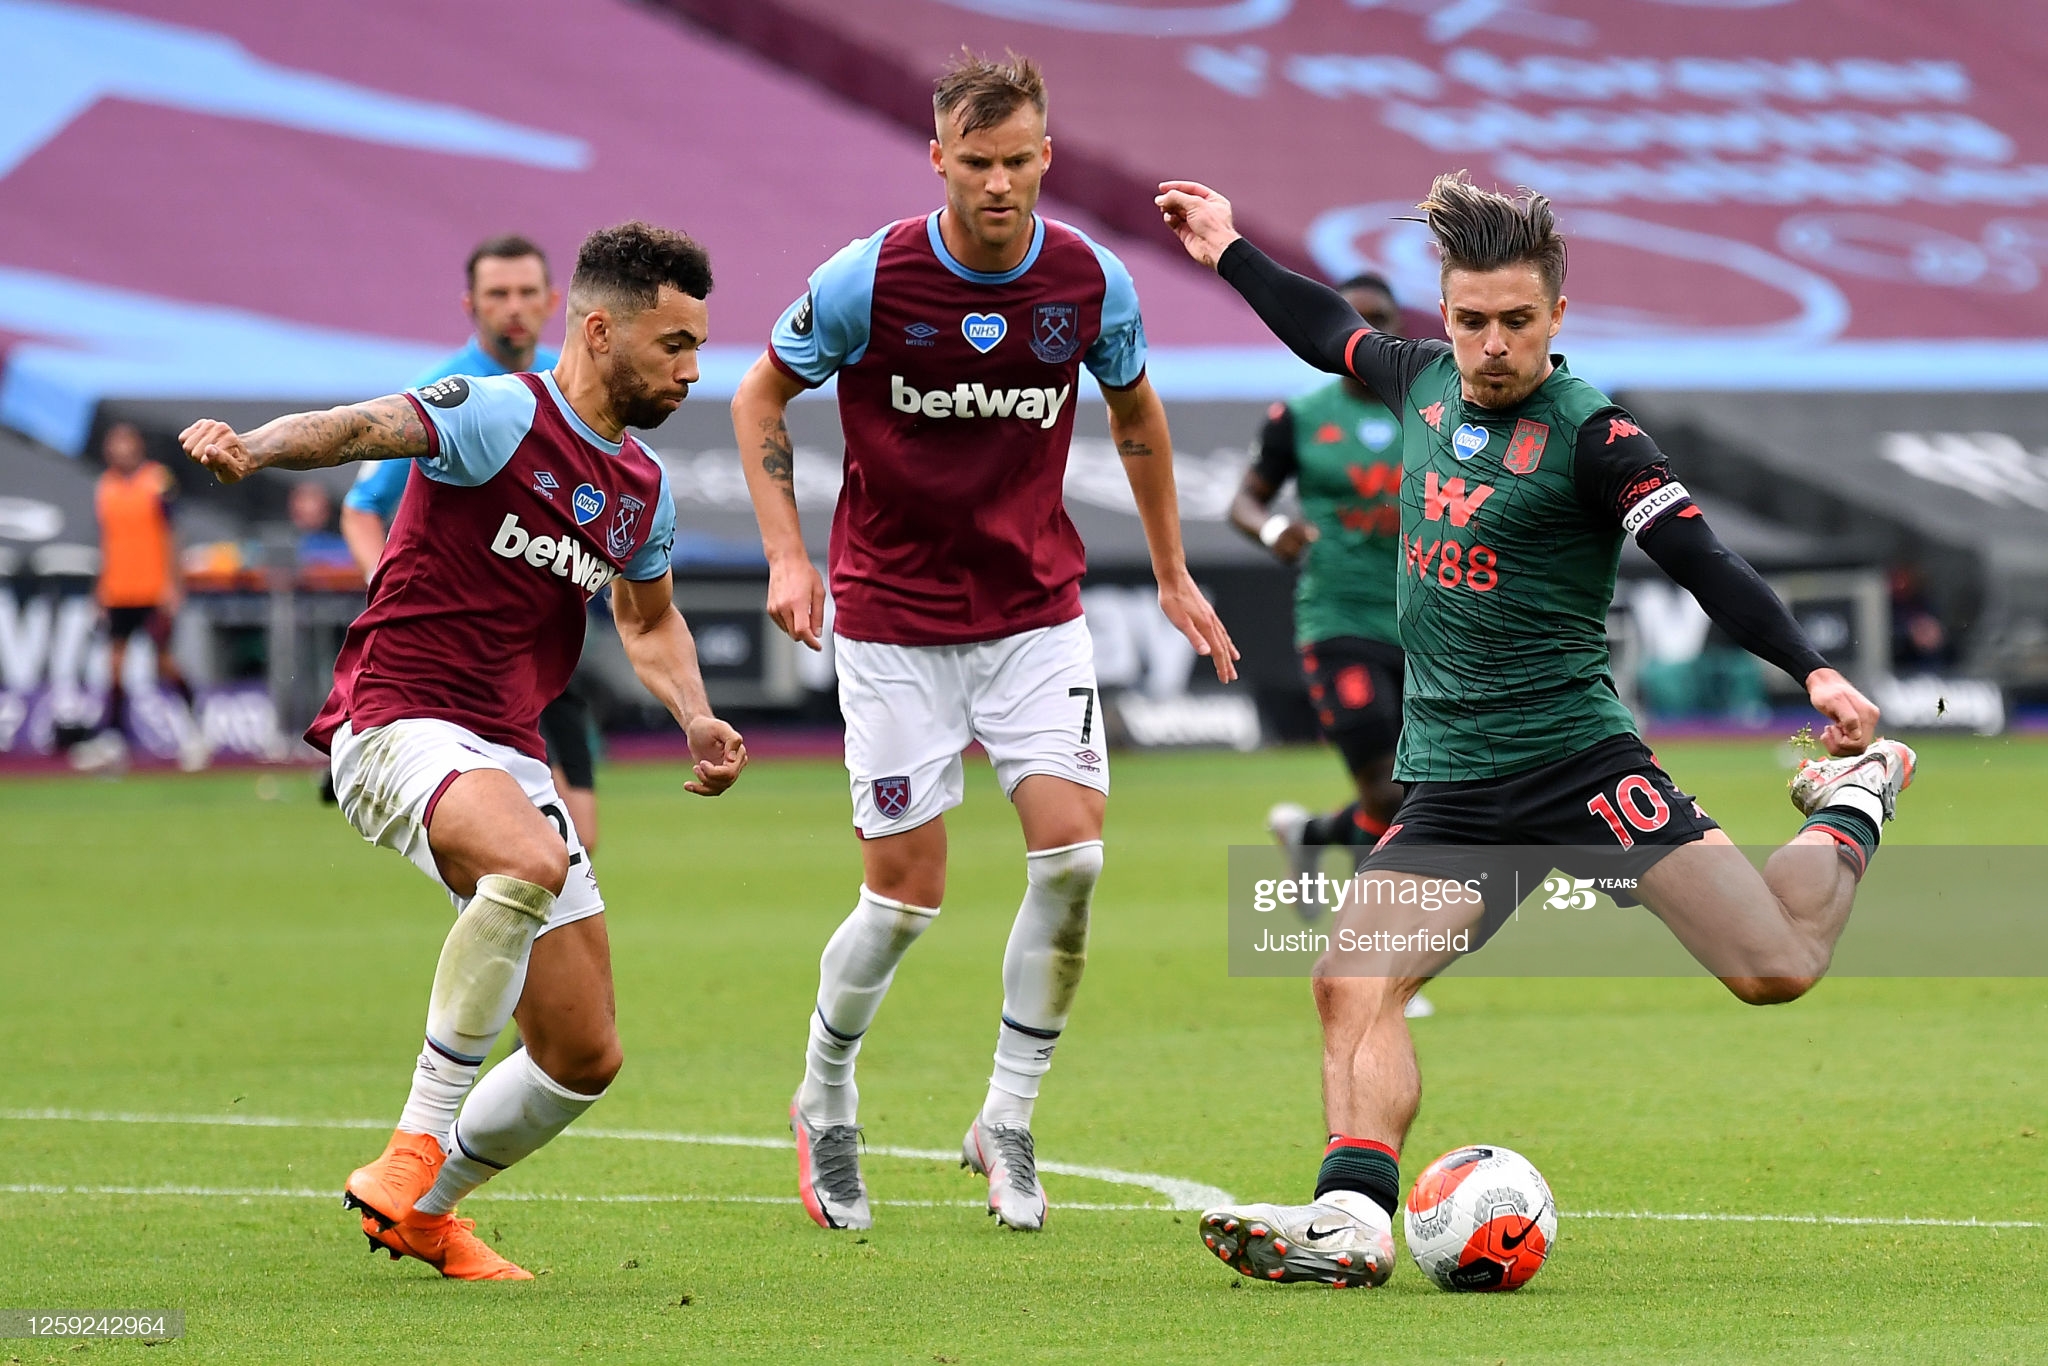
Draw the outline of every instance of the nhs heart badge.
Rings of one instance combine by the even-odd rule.
[[[979,353],[986,354],[1003,339],[1007,331],[1007,323],[1002,315],[995,313],[967,313],[962,320],[962,331],[965,338]]]
[[[1485,448],[1491,435],[1485,427],[1467,423],[1461,425],[1455,430],[1451,442],[1456,458],[1461,461],[1469,460]]]
[[[577,487],[572,498],[573,515],[578,525],[587,525],[601,514],[606,504],[605,494],[585,482]]]

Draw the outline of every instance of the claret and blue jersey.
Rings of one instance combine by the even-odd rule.
[[[935,213],[894,223],[828,259],[775,326],[770,355],[781,371],[809,388],[836,375],[847,465],[828,554],[838,633],[855,639],[906,645],[970,644],[1079,618],[1078,585],[1086,564],[1082,544],[1062,505],[1062,488],[1082,366],[1106,389],[1129,389],[1144,378],[1146,346],[1135,286],[1120,260],[1078,230],[1053,220],[1035,219],[1031,246],[1017,267],[997,274],[970,270],[949,254]]]
[[[344,507],[376,514],[389,526],[401,501],[410,471],[410,461],[381,461],[365,463],[344,499]],[[415,387],[423,387],[452,376],[489,377],[510,374],[472,335],[463,346],[414,380]],[[559,359],[558,350],[544,346],[535,348],[534,371],[551,371]]]
[[[370,584],[368,607],[350,628],[336,664],[334,690],[306,736],[322,749],[345,720],[358,732],[399,719],[443,719],[538,758],[545,753],[536,725],[540,710],[564,689],[581,653],[587,601],[614,578],[653,582],[668,574],[676,520],[669,484],[661,463],[632,437],[610,442],[584,423],[547,373],[446,378],[406,394],[426,426],[430,451],[416,460],[387,462],[410,473],[390,531],[389,548]]]

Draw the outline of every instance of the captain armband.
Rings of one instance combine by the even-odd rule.
[[[1652,470],[1629,486],[1617,502],[1621,525],[1626,534],[1635,537],[1666,514],[1692,504],[1691,496],[1683,484],[1662,471]]]

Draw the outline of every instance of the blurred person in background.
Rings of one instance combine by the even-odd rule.
[[[1295,596],[1296,639],[1302,671],[1323,737],[1337,748],[1355,787],[1355,799],[1339,810],[1317,815],[1295,802],[1278,803],[1270,810],[1267,824],[1297,873],[1317,869],[1322,849],[1332,845],[1368,849],[1384,835],[1405,790],[1392,776],[1401,716],[1403,661],[1394,601],[1399,577],[1400,419],[1355,377],[1345,376],[1269,409],[1253,461],[1228,509],[1232,525],[1299,572]],[[1337,289],[1375,331],[1402,336],[1400,310],[1384,277],[1366,272],[1343,281]],[[1273,503],[1290,480],[1297,486],[1302,516],[1273,511]],[[1433,1013],[1432,1004],[1419,994],[1406,1007],[1411,1019]]]
[[[561,300],[543,250],[527,237],[509,233],[480,242],[468,257],[463,307],[474,329],[465,344],[414,380],[415,388],[454,375],[481,377],[552,369],[559,360],[559,350],[539,344],[540,331]],[[542,712],[540,727],[555,780],[587,853],[594,857],[599,841],[594,767],[596,722],[587,696],[573,677],[568,689]],[[403,496],[412,467],[411,460],[366,463],[343,501],[340,530],[366,582],[373,578],[384,549],[387,530]]]
[[[101,566],[96,593],[111,643],[107,702],[98,729],[70,750],[72,765],[84,771],[114,770],[126,764],[129,702],[125,679],[128,641],[140,631],[153,643],[156,676],[180,695],[186,711],[177,720],[180,766],[189,772],[204,768],[211,758],[194,716],[194,694],[168,651],[173,625],[184,596],[177,542],[168,507],[176,495],[176,482],[165,466],[147,459],[142,434],[133,424],[114,423],[103,436],[102,453],[107,468],[96,483],[95,504],[101,539]]]
[[[293,485],[287,500],[287,514],[296,534],[296,555],[301,571],[354,567],[352,551],[343,536],[334,529],[334,501],[327,488],[316,480],[304,479]]]
[[[1956,656],[1950,635],[1928,596],[1924,574],[1918,565],[1904,564],[1893,567],[1887,577],[1892,611],[1892,660],[1895,670],[1902,674],[1940,673],[1954,664]]]

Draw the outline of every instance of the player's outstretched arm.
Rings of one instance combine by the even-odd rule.
[[[1349,374],[1348,358],[1353,338],[1371,329],[1338,291],[1278,266],[1235,230],[1230,202],[1215,190],[1194,181],[1163,181],[1155,201],[1165,221],[1194,259],[1214,270],[1241,293],[1277,337],[1307,363],[1332,374]]]
[[[818,651],[822,646],[824,586],[804,547],[793,482],[793,447],[786,425],[786,407],[804,388],[777,368],[764,353],[744,376],[731,403],[733,422],[745,478],[771,571],[766,611],[788,635]]]
[[[658,579],[641,582],[620,578],[612,584],[614,618],[628,658],[644,687],[671,712],[686,735],[694,762],[695,780],[685,784],[685,790],[697,795],[718,796],[733,785],[747,761],[743,738],[732,727],[712,714],[703,684],[693,637],[673,602],[673,576],[665,573]]]
[[[1814,708],[1829,719],[1820,740],[1832,755],[1861,753],[1877,736],[1878,709],[1819,653],[1791,613],[1753,567],[1720,542],[1703,517],[1670,516],[1641,532],[1637,543],[1670,578],[1691,593],[1704,611],[1741,647],[1801,681]]]
[[[1211,657],[1221,682],[1234,681],[1238,652],[1219,618],[1188,572],[1181,540],[1170,433],[1164,407],[1148,378],[1142,377],[1127,390],[1103,389],[1109,412],[1110,432],[1124,466],[1140,516],[1159,589],[1160,608],[1201,655]]]
[[[428,432],[412,401],[403,396],[391,396],[333,409],[280,417],[243,436],[219,420],[203,419],[187,427],[179,436],[187,455],[213,472],[222,483],[234,483],[260,470],[273,467],[300,470],[329,467],[354,461],[422,457],[431,453]]]

